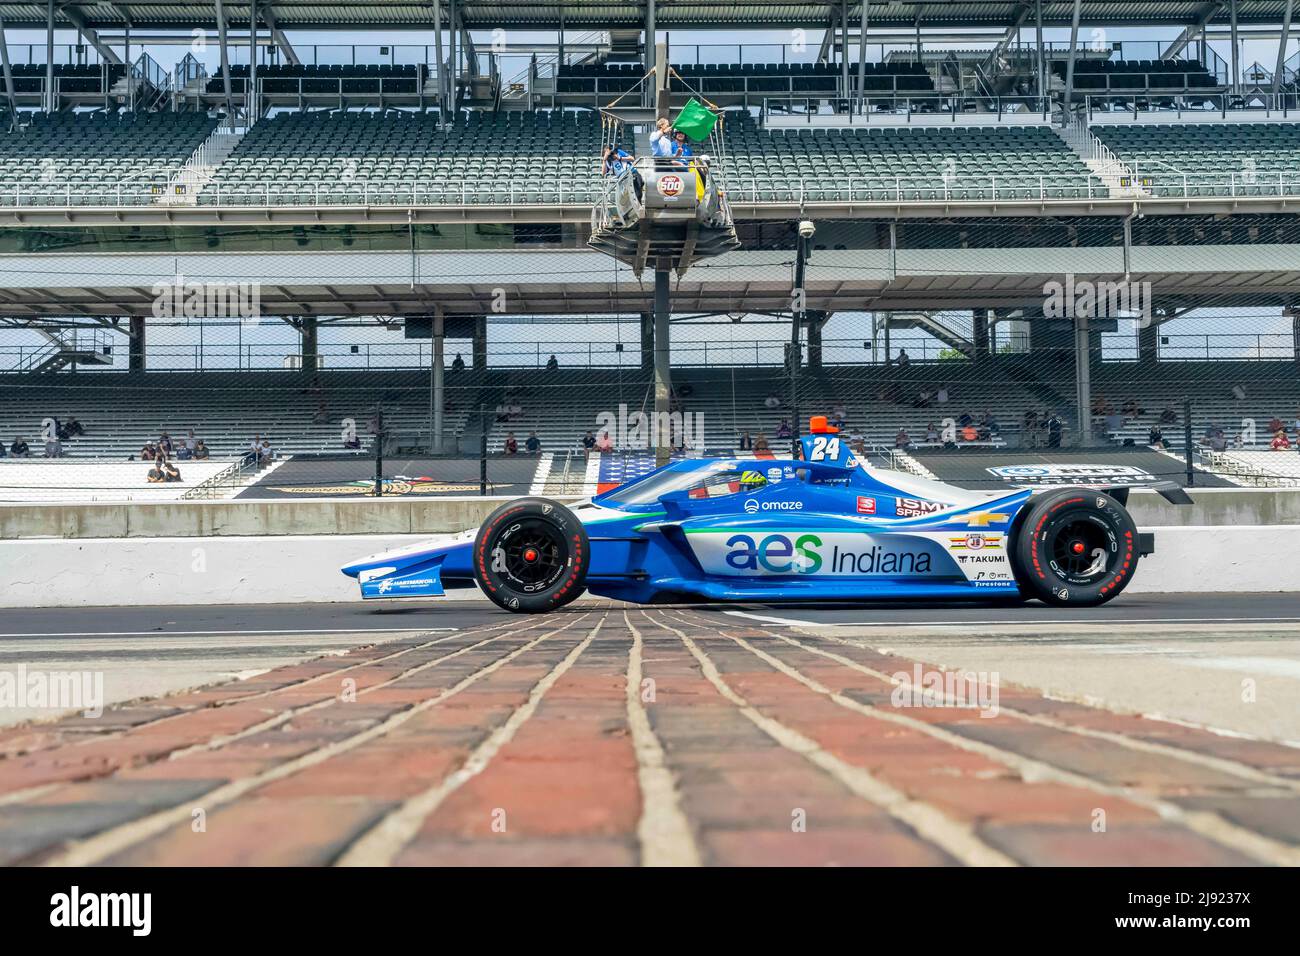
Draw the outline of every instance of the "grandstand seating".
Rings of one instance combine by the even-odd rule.
[[[833,95],[838,91],[841,68],[838,64],[796,63],[726,63],[722,64],[674,64],[673,68],[691,90],[711,98],[733,94],[810,94]],[[557,92],[561,94],[618,94],[635,88],[645,72],[641,64],[580,64],[561,69],[557,79]],[[921,63],[866,63],[863,89],[869,93],[902,94],[934,91],[930,75]],[[856,83],[856,67],[852,67],[851,80]]]
[[[989,199],[995,186],[1000,198],[1031,198],[1088,195],[1091,174],[1080,158],[1046,126],[875,128],[760,128],[746,112],[726,114],[729,184],[743,198],[782,200],[802,182],[820,199],[854,196],[858,198],[890,198],[898,191],[906,199]],[[1105,191],[1099,182],[1091,181],[1094,194]]]
[[[519,201],[544,202],[565,201],[592,202],[597,197],[600,128],[594,116],[566,112],[502,114],[466,113],[441,129],[435,113],[390,112],[281,114],[255,125],[199,197],[199,203],[238,201],[239,196],[262,197],[268,190],[284,203],[313,203],[318,193],[334,201],[384,201],[384,197],[409,197],[418,183],[421,202],[511,202],[512,196]]]
[[[1079,93],[1105,93],[1128,94],[1140,92],[1169,93],[1216,89],[1222,86],[1200,61],[1176,59],[1160,60],[1093,60],[1081,59],[1075,63],[1074,86]],[[1060,79],[1064,80],[1067,70],[1065,62],[1057,61],[1052,64],[1052,71]]]
[[[336,65],[277,64],[258,67],[258,78],[264,95],[288,94],[299,95],[380,94],[417,94],[429,75],[426,65],[364,64]],[[242,95],[246,92],[249,69],[247,65],[231,66],[231,94]],[[208,79],[205,90],[209,94],[224,94],[224,74],[219,71]]]
[[[1185,189],[1189,196],[1239,195],[1300,194],[1300,172],[1296,171],[1300,153],[1300,124],[1284,122],[1219,124],[1097,124],[1091,131],[1160,195],[1183,195]]]
[[[122,202],[150,203],[151,189],[161,190],[216,126],[216,121],[201,114],[187,113],[118,114],[97,112],[85,113],[29,114],[29,124],[0,132],[0,203],[14,204],[16,192],[24,204],[45,202],[102,203],[120,187]]]

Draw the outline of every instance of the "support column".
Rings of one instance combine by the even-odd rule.
[[[437,74],[439,93],[439,104],[444,122],[447,116],[448,102],[447,66],[443,53],[441,14],[441,0],[432,0],[432,8],[434,24],[434,37],[435,55],[437,62]]]
[[[14,84],[12,71],[5,33],[4,19],[0,17],[0,61],[2,61],[6,95],[10,114],[11,124],[17,122],[17,111]]]
[[[973,312],[973,352],[972,359],[976,362],[981,362],[987,360],[990,354],[989,311],[982,309],[978,309]]]
[[[225,97],[227,109],[227,122],[234,124],[235,116],[233,105],[232,83],[230,72],[227,27],[223,0],[215,0],[221,69],[223,77],[223,92]]]
[[[1232,94],[1240,94],[1239,38],[1238,21],[1238,0],[1230,0],[1230,37],[1231,47],[1230,66],[1232,73],[1229,88]]]
[[[1158,361],[1159,326],[1152,324],[1138,328],[1138,353],[1139,363],[1143,365],[1155,365]]]
[[[146,321],[144,317],[136,316],[129,319],[128,358],[128,371],[132,373],[142,373],[146,371]]]
[[[868,0],[861,1],[859,56],[857,74],[858,98],[858,114],[865,114],[865,70],[869,5]]]
[[[445,317],[441,307],[435,307],[433,319],[431,373],[431,408],[432,453],[441,453],[444,448],[445,365],[444,361],[445,343]]]
[[[45,109],[47,113],[54,113],[57,105],[54,90],[54,66],[53,62],[54,46],[55,0],[47,0],[46,62],[46,74]]]
[[[472,343],[472,367],[477,372],[485,372],[487,368],[487,315],[479,315],[475,319]]]
[[[848,0],[842,0],[840,14],[841,38],[840,49],[842,94],[847,103],[851,104],[849,73],[849,65],[847,57],[848,45]]]
[[[1081,0],[1074,0],[1072,17],[1065,86],[1063,97],[1063,121],[1068,122],[1068,112],[1070,108],[1074,90],[1074,77],[1077,45],[1081,16]]]
[[[1036,0],[1036,14],[1038,93],[1040,98],[1049,96],[1050,88],[1048,83],[1044,39],[1043,0]]]
[[[250,59],[248,83],[249,123],[255,121],[260,112],[260,100],[257,89],[257,65],[258,46],[257,42],[258,28],[258,0],[249,0],[250,20],[250,34],[249,41]]]
[[[1287,0],[1284,12],[1280,36],[1276,66],[1273,77],[1271,93],[1275,96],[1279,93],[1282,81],[1290,30],[1294,9],[1294,0]]]
[[[1094,443],[1091,427],[1091,361],[1090,336],[1088,320],[1086,316],[1077,316],[1074,321],[1075,373],[1076,385],[1076,412],[1077,444],[1081,447],[1091,447]]]
[[[646,0],[644,23],[644,70],[648,72],[657,69],[656,20],[656,6],[657,0]],[[642,88],[646,99],[646,105],[654,105],[654,98],[657,85],[652,86],[643,84]]]
[[[829,317],[829,313],[822,311],[807,312],[807,348],[808,352],[807,365],[810,370],[823,368],[823,328]]]
[[[316,316],[302,316],[299,322],[301,349],[301,372],[305,375],[313,375],[318,371],[319,338],[318,320]]]
[[[653,342],[655,399],[655,426],[654,430],[656,462],[659,466],[666,464],[671,454],[670,437],[660,425],[669,421],[668,416],[671,410],[670,331],[670,272],[665,269],[655,269]]]
[[[654,366],[654,316],[652,312],[642,312],[640,316],[641,348],[641,369],[650,371]]]

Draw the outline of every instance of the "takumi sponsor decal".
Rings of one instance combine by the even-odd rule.
[[[914,498],[901,497],[896,500],[896,514],[900,517],[918,517],[938,513],[946,508],[942,503]]]
[[[743,532],[698,532],[690,535],[691,544],[707,572],[732,576],[801,575],[817,574],[856,577],[882,575],[907,576],[956,573],[950,559],[945,559],[940,544],[927,539],[855,534],[798,532],[768,534]]]
[[[862,514],[872,515],[876,514],[876,499],[872,497],[857,496],[857,506],[856,504],[857,513]]]
[[[1102,483],[1121,481],[1150,481],[1155,477],[1148,472],[1133,466],[1092,463],[1044,463],[1038,464],[989,467],[988,472],[1008,482],[1026,484],[1057,484]]]

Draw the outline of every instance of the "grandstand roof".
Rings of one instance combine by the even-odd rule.
[[[642,26],[644,3],[615,0],[460,0],[459,9],[468,28],[557,29],[562,8],[566,29],[580,29]],[[658,29],[702,28],[743,25],[756,29],[793,26],[822,27],[838,14],[840,2],[788,2],[784,0],[661,0],[657,12]],[[265,0],[281,29],[419,29],[433,26],[433,5],[425,0]],[[73,26],[62,10],[74,6],[91,29],[122,28],[129,14],[133,29],[216,27],[214,0],[131,0],[127,3],[92,0],[63,0],[56,21],[65,29]],[[1026,6],[1023,0],[990,3],[985,0],[872,0],[868,17],[873,27],[913,27],[919,15],[922,25],[934,27],[1000,26],[1012,23]],[[1194,0],[1083,0],[1083,21],[1088,24],[1185,26],[1198,23],[1212,4]],[[46,3],[0,0],[0,14],[10,29],[45,25]],[[1280,23],[1285,0],[1239,0],[1239,20],[1243,23]],[[1044,16],[1047,26],[1068,26],[1073,8],[1072,0],[1045,0]],[[249,5],[233,0],[225,5],[228,23],[247,23]],[[851,24],[856,24],[859,4],[850,2]],[[1225,2],[1218,17],[1227,17]]]

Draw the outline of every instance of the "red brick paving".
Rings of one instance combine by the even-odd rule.
[[[442,799],[383,850],[394,863],[418,865],[635,865],[642,860],[646,806],[686,822],[666,839],[685,841],[701,863],[717,865],[950,865],[993,854],[1026,865],[1205,865],[1300,862],[1300,751],[1282,745],[1234,739],[1147,718],[1043,698],[1031,689],[1002,685],[996,717],[949,707],[894,707],[891,682],[815,652],[825,651],[885,675],[912,670],[913,660],[790,631],[800,648],[773,632],[676,609],[615,610],[602,607],[501,622],[446,637],[405,639],[273,670],[256,678],[108,709],[99,721],[80,717],[0,731],[0,863],[60,862],[67,850],[107,833],[113,840],[86,846],[94,863],[183,865],[330,864],[361,839],[390,840],[384,820],[424,793],[437,792]],[[625,693],[632,639],[628,621],[641,633],[641,669],[654,694],[641,704],[676,789],[643,796]],[[553,678],[534,711],[476,774],[458,774],[468,760]],[[687,635],[753,712],[748,715],[710,681],[681,635]],[[935,825],[921,825],[879,795],[892,792]],[[600,629],[569,667],[565,662],[599,622]],[[1174,748],[1155,753],[1125,744],[1128,740]],[[1020,776],[1029,764],[1050,768],[1044,776]],[[1224,824],[1193,830],[1191,818]],[[347,680],[356,700],[339,699]]]

